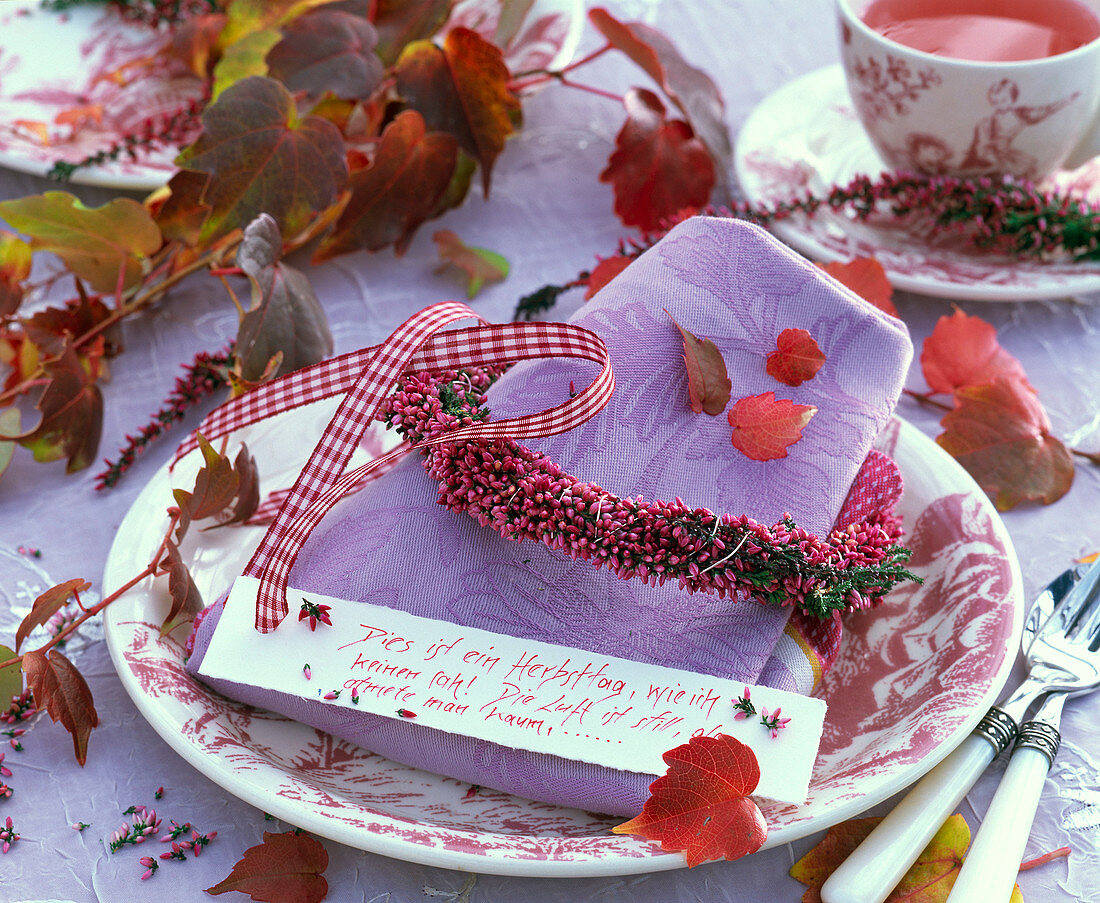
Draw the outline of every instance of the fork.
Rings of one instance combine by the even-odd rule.
[[[1100,559],[1090,569],[1077,588],[1057,608],[1037,636],[1028,653],[1034,670],[1044,673],[1053,691],[1045,698],[1034,719],[1022,724],[1013,754],[949,896],[948,903],[999,903],[1009,901],[1047,774],[1060,746],[1059,726],[1065,699],[1100,687]]]
[[[823,903],[881,903],[898,883],[936,832],[996,756],[1008,748],[1017,735],[1017,727],[1032,704],[1048,689],[1040,675],[1032,672],[1008,699],[985,714],[972,734],[942,762],[929,772],[883,820],[861,844],[834,872],[821,888]],[[1025,622],[1021,643],[1022,652],[1027,656],[1040,628],[1048,624],[1055,607],[1063,603],[1080,579],[1083,568],[1071,568],[1056,577],[1037,597]],[[1089,575],[1099,574],[1094,566]]]

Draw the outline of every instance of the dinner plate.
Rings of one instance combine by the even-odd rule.
[[[114,145],[127,135],[140,134],[146,122],[154,122],[202,96],[202,81],[191,74],[149,63],[171,38],[171,33],[128,21],[96,4],[77,5],[60,13],[26,0],[7,0],[0,5],[0,166],[42,176],[59,160],[75,163]],[[536,0],[505,54],[510,70],[516,73],[542,68],[559,68],[574,56],[584,22],[581,0]],[[160,146],[121,154],[117,160],[75,171],[72,182],[125,190],[150,191],[163,185],[175,170],[176,146]],[[452,23],[469,26],[491,38],[500,12],[496,0],[458,0],[452,12]]]
[[[145,581],[113,603],[105,612],[105,631],[112,660],[126,690],[157,733],[197,770],[236,796],[292,824],[350,846],[414,862],[485,873],[573,877],[648,872],[683,867],[684,857],[637,837],[610,834],[615,818],[526,800],[409,768],[294,721],[226,699],[192,678],[183,667],[186,625],[162,638],[158,630],[168,603],[162,584]],[[999,516],[969,476],[931,440],[900,419],[887,426],[878,445],[896,458],[906,484],[901,504],[914,569],[925,581],[896,588],[879,608],[849,616],[842,651],[819,690],[828,703],[825,729],[807,800],[803,805],[761,804],[770,828],[767,846],[782,844],[858,814],[915,781],[960,742],[994,700],[1013,662],[1022,624],[1021,582],[1015,554]],[[172,487],[192,487],[198,453],[183,459],[174,472],[162,468],[136,500],[119,529],[106,566],[103,592],[112,592],[142,570],[163,537]],[[264,492],[288,485],[312,448],[302,437],[317,436],[332,414],[331,405],[313,405],[239,432],[258,461]],[[211,602],[243,568],[263,531],[261,527],[234,527],[204,532],[192,529],[182,550],[201,593]]]
[[[825,262],[872,255],[881,262],[895,288],[933,296],[972,301],[1017,301],[1047,299],[1100,291],[1100,263],[1078,263],[1055,259],[1041,260],[1014,258],[961,247],[957,233],[930,237],[925,230],[885,217],[862,223],[845,211],[821,210],[811,217],[799,215],[769,226],[777,236],[812,259]],[[765,98],[746,119],[735,144],[735,171],[748,201],[768,205],[813,193],[821,197],[833,185],[847,185],[856,175],[876,176],[885,170],[858,120],[848,94],[841,65],[834,65],[802,76]],[[1058,172],[1039,187],[1100,201],[1100,160],[1093,160],[1074,172]]]

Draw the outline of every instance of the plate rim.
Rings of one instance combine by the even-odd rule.
[[[122,616],[122,606],[110,606],[104,614],[104,631],[112,663],[129,697],[156,733],[193,768],[232,795],[262,810],[322,836],[358,849],[417,864],[494,874],[530,877],[595,877],[655,872],[686,867],[684,854],[665,852],[640,838],[607,835],[609,841],[633,850],[634,855],[589,856],[550,858],[510,857],[423,844],[345,823],[277,794],[264,791],[255,780],[243,780],[230,763],[215,756],[216,769],[208,770],[212,759],[181,732],[178,724],[154,697],[146,696],[125,660],[124,627],[135,619]],[[764,850],[826,829],[879,803],[920,778],[963,741],[998,695],[1014,664],[1023,622],[1023,589],[1018,559],[1008,531],[992,504],[961,466],[920,430],[896,415],[893,421],[899,425],[897,446],[911,447],[918,458],[933,460],[937,475],[948,465],[953,483],[963,481],[978,498],[1005,553],[1012,582],[1003,604],[1012,604],[1013,624],[998,667],[980,700],[947,738],[888,782],[882,780],[867,794],[830,805],[824,814],[770,830]],[[151,505],[161,505],[171,482],[168,463],[159,468],[135,499],[118,528],[104,569],[103,593],[111,592],[144,566],[139,543],[127,542],[135,529],[147,536]],[[380,824],[407,825],[409,820],[371,809],[371,818]],[[448,828],[450,835],[513,837],[507,835]],[[148,592],[148,581],[140,585]]]
[[[1040,301],[1063,298],[1100,291],[1100,271],[1065,277],[1062,287],[1054,289],[1041,286],[991,286],[976,282],[960,282],[934,277],[920,277],[898,272],[886,266],[887,275],[895,288],[916,294],[959,301],[995,302]],[[734,145],[733,163],[735,177],[747,200],[752,204],[767,203],[769,198],[753,190],[756,181],[748,170],[747,153],[760,145],[756,142],[746,149],[749,139],[766,128],[766,123],[777,119],[772,114],[772,106],[806,96],[805,85],[818,82],[839,81],[841,87],[837,94],[841,98],[848,97],[843,88],[843,67],[839,62],[803,74],[770,92],[754,106],[738,130]],[[769,231],[805,255],[824,262],[843,261],[844,257],[815,239],[798,226],[798,217],[768,225]],[[853,130],[872,152],[870,143],[856,124]],[[1014,263],[1006,257],[1004,265],[1008,269]],[[842,225],[844,220],[837,216],[835,222]],[[886,164],[882,164],[882,171],[888,171]]]

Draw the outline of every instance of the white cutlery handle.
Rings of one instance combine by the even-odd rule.
[[[1035,748],[1025,747],[1015,751],[980,827],[949,896],[948,903],[1007,903],[1010,898],[1051,761],[1044,753]]]
[[[960,746],[916,784],[893,810],[827,880],[821,889],[821,899],[826,903],[882,903],[993,759],[997,752],[991,742],[978,734],[971,734]]]

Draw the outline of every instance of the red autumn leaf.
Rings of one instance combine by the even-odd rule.
[[[202,228],[201,241],[210,242],[248,224],[262,212],[274,217],[284,235],[297,236],[319,212],[334,204],[346,184],[348,176],[341,133],[332,123],[315,116],[298,117],[293,98],[284,86],[272,79],[253,75],[228,87],[202,114],[203,131],[199,138],[179,156],[178,162],[182,167],[211,175],[201,200],[212,208]]]
[[[213,896],[233,891],[248,894],[252,900],[267,903],[318,903],[327,896],[328,884],[322,874],[328,866],[329,857],[323,845],[306,834],[265,832],[263,842],[246,850],[243,857],[234,866],[230,876],[205,891]]]
[[[196,475],[194,486],[191,492],[181,489],[172,490],[180,512],[180,520],[176,530],[176,541],[181,541],[192,521],[213,517],[218,521],[212,528],[242,522],[252,515],[259,502],[259,490],[255,461],[243,443],[234,462],[221,454],[200,434],[197,438],[203,458],[203,464]]]
[[[440,257],[444,262],[440,268],[453,266],[465,273],[467,278],[467,298],[474,298],[486,282],[498,282],[506,278],[509,271],[508,261],[501,255],[488,249],[466,245],[452,230],[439,230],[432,235]]]
[[[955,408],[940,421],[946,431],[935,440],[949,453],[955,457],[993,499],[998,510],[1006,511],[1025,500],[1049,504],[1062,497],[1071,488],[1074,472],[1072,456],[1061,441],[1050,434],[1050,422],[1034,391],[1022,379],[1000,376],[988,385],[963,387],[955,392]]]
[[[227,19],[221,12],[189,17],[182,21],[173,23],[170,33],[170,39],[165,51],[165,58],[179,60],[198,78],[207,78],[210,73],[210,63]]]
[[[95,460],[102,429],[103,405],[102,394],[95,383],[96,373],[87,371],[71,345],[67,343],[60,357],[43,366],[49,381],[37,404],[42,416],[36,428],[17,438],[20,444],[31,451],[38,462],[51,461],[67,458],[67,472],[71,473],[88,466]]]
[[[80,578],[75,578],[49,588],[35,599],[31,610],[24,618],[17,629],[15,647],[17,653],[21,644],[35,627],[43,625],[66,604],[70,597],[74,596],[91,588],[91,583]]]
[[[801,440],[803,430],[817,410],[815,406],[798,404],[785,399],[777,399],[771,391],[758,395],[739,399],[731,408],[728,414],[728,420],[733,429],[731,441],[736,448],[752,460],[765,461],[787,457],[787,448]]]
[[[313,260],[318,263],[340,254],[362,249],[378,250],[393,244],[397,253],[403,253],[416,229],[433,214],[449,186],[456,166],[457,144],[451,135],[426,131],[423,118],[416,111],[408,110],[399,114],[384,130],[373,163],[367,168],[355,171],[351,178],[351,196],[332,233],[321,245]]]
[[[638,227],[645,231],[653,231],[685,208],[699,208],[707,203],[715,183],[715,167],[706,149],[686,121],[666,119],[665,107],[655,93],[644,89],[631,88],[624,99],[627,119],[616,138],[616,148],[599,178],[613,186],[615,196],[614,211],[625,224]]]
[[[406,103],[421,114],[428,130],[452,135],[464,151],[476,159],[482,167],[483,194],[489,196],[491,169],[520,115],[520,102],[508,86],[510,75],[500,50],[470,29],[459,27],[448,32],[441,47],[425,40],[415,42],[404,49],[395,67],[397,91]]]
[[[282,39],[266,56],[270,75],[280,81],[293,93],[303,93],[314,102],[329,92],[338,98],[363,99],[370,97],[383,78],[383,66],[374,51],[378,38],[375,28],[364,18],[342,9],[320,8],[298,17],[282,28]]]
[[[865,300],[881,310],[895,317],[900,316],[893,302],[893,289],[885,270],[875,257],[858,257],[848,262],[835,261],[827,264],[817,264],[821,269]]]
[[[189,246],[194,246],[199,242],[203,226],[211,210],[211,206],[201,200],[211,178],[209,174],[181,168],[172,176],[167,185],[167,196],[153,214],[154,218],[166,241],[179,241]]]
[[[112,311],[99,297],[82,294],[77,298],[67,301],[64,307],[48,307],[21,321],[27,337],[46,355],[60,355],[64,350],[67,340],[79,338],[111,317]],[[108,357],[113,357],[120,351],[116,329],[108,327],[100,334],[104,336],[103,354]]]
[[[767,359],[766,372],[775,379],[789,386],[798,386],[814,377],[826,361],[826,357],[812,336],[807,330],[799,328],[786,328],[777,337],[777,350],[770,353]]]
[[[969,827],[961,815],[955,813],[944,824],[883,903],[944,903],[956,879],[971,839]],[[879,816],[845,821],[829,829],[824,838],[791,867],[789,875],[809,887],[802,897],[803,903],[821,903],[820,888],[836,869],[870,833],[881,820]],[[1022,895],[1016,886],[1008,903],[1023,903]]]
[[[732,386],[725,363],[717,346],[710,339],[701,339],[681,326],[666,310],[666,314],[680,333],[682,338],[691,409],[696,413],[704,412],[711,416],[717,416],[724,410],[730,398]]]
[[[979,318],[970,316],[957,309],[951,317],[944,316],[939,319],[933,331],[923,342],[920,360],[925,379],[933,393],[951,393],[960,388],[987,384],[1002,376],[1019,380],[1028,385],[1023,365],[998,344],[995,327]]]
[[[759,764],[751,748],[730,736],[720,735],[716,737],[694,737],[687,743],[663,754],[670,770],[650,785],[650,794],[640,815],[610,830],[619,834],[637,834],[660,843],[663,850],[685,852],[688,867],[716,859],[733,860],[756,851],[767,837],[767,825],[755,802],[747,797],[758,785],[760,774]]]
[[[176,545],[169,540],[166,544],[166,555],[160,566],[160,572],[168,574],[168,589],[171,602],[169,609],[160,627],[160,636],[165,636],[181,624],[190,622],[204,606],[202,597],[187,568]]]
[[[617,20],[603,8],[589,10],[589,19],[612,45],[624,53],[650,76],[685,117],[693,131],[711,154],[719,186],[726,192],[726,175],[731,169],[731,145],[724,119],[724,104],[719,89],[706,73],[690,65],[672,43],[661,32],[642,22],[623,23]]]
[[[69,660],[56,649],[51,649],[48,657],[37,649],[24,654],[22,667],[38,708],[45,708],[54,722],[60,721],[73,737],[75,757],[81,766],[85,764],[90,733],[99,723],[91,692],[85,680]]]
[[[377,54],[385,65],[389,66],[396,62],[404,48],[415,41],[430,38],[440,30],[449,17],[453,0],[377,0],[374,9],[373,20],[378,36]]]
[[[600,259],[588,277],[585,301],[589,300],[632,262],[633,258],[620,254],[608,258]]]
[[[252,295],[250,306],[241,319],[235,345],[241,376],[248,381],[258,380],[265,372],[272,358],[281,355],[278,367],[272,375],[281,375],[319,362],[333,352],[333,340],[325,314],[306,276],[300,271],[280,261],[283,247],[282,237],[273,219],[264,213],[247,226],[235,260],[251,283]]]

